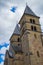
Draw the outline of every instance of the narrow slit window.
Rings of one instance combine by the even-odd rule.
[[[34,37],[37,38],[36,34],[34,34]]]
[[[33,30],[33,26],[31,26],[31,30]]]
[[[20,38],[18,38],[18,42],[20,42]]]
[[[38,50],[37,52],[37,56],[40,57],[39,52]]]
[[[20,46],[20,44],[17,45]]]

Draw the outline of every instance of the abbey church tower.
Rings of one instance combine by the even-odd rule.
[[[20,28],[21,33],[22,47],[23,52],[27,55],[25,56],[26,58],[25,57],[26,61],[24,62],[30,63],[32,64],[30,65],[41,65],[41,61],[43,63],[42,55],[41,55],[43,52],[41,52],[43,45],[41,38],[41,30],[39,22],[39,17],[34,14],[36,13],[33,13],[31,9],[27,6],[26,6],[23,17],[21,19],[19,23],[20,23],[21,29]],[[27,63],[25,63],[25,64],[26,64]],[[43,65],[43,64],[42,63],[42,65]]]
[[[12,62],[14,65],[43,65],[43,38],[42,38],[43,36],[41,36],[43,34],[41,33],[41,27],[40,27],[39,19],[40,17],[37,16],[27,5],[24,12],[22,18],[20,19],[19,24],[16,25],[16,27],[10,39],[10,48],[9,48],[9,51],[7,51],[8,52],[8,55],[7,55],[9,59],[8,59],[9,61],[8,61],[9,65],[12,65]],[[10,60],[13,60],[13,61],[10,61]],[[6,62],[5,62],[5,65],[6,65]],[[11,56],[10,58],[9,56]],[[5,57],[5,58],[7,58]],[[20,26],[19,25],[20,25]],[[9,62],[10,62],[10,63]]]

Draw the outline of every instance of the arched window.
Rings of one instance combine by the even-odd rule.
[[[30,23],[32,23],[32,19],[30,19]]]
[[[30,23],[35,24],[35,20],[34,19],[30,19]]]
[[[36,26],[34,26],[34,31],[37,31]]]
[[[35,24],[35,20],[33,18],[33,24]]]
[[[33,31],[37,31],[36,26],[31,26],[31,30]]]
[[[31,30],[33,31],[33,26],[31,26]]]

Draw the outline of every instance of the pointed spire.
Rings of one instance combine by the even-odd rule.
[[[24,13],[29,15],[36,16],[37,17],[35,13],[30,9],[30,6],[29,8],[26,2],[26,7]]]
[[[20,35],[20,28],[19,24],[17,24],[11,37],[10,38],[11,41],[12,36],[16,34],[16,35]]]
[[[26,5],[27,7],[27,3],[26,1]]]
[[[17,24],[13,33],[14,34],[20,34],[20,29],[19,24]]]

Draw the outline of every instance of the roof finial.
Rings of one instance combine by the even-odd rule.
[[[27,3],[26,1],[26,5],[27,7]]]

